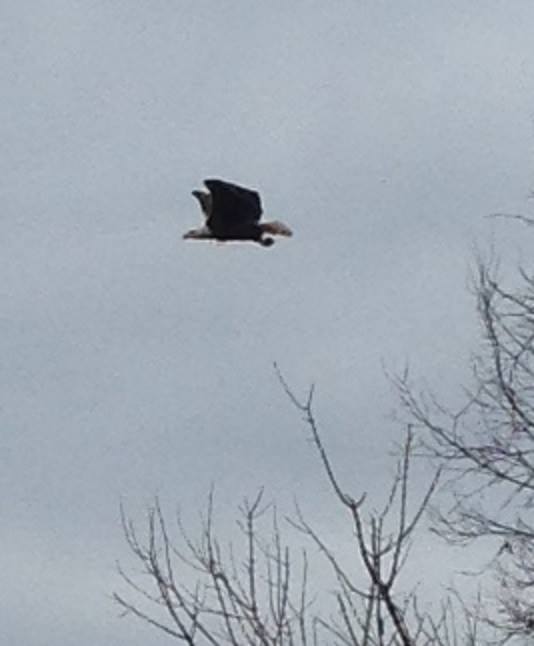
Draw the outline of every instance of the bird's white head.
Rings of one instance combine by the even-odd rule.
[[[211,231],[207,226],[204,226],[199,228],[190,230],[183,234],[183,239],[210,239],[214,237]]]

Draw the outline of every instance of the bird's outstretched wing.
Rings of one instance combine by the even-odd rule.
[[[259,222],[262,214],[260,195],[255,191],[227,182],[217,179],[207,179],[204,183],[210,192],[212,200],[211,211],[208,220],[208,225],[212,230],[223,229],[229,229],[246,224]]]
[[[212,205],[212,198],[211,193],[201,191],[197,190],[193,190],[192,195],[198,200],[206,220],[210,217],[211,213]]]

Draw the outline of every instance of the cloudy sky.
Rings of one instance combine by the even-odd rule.
[[[219,2],[204,0],[1,0],[0,123],[1,276],[0,349],[1,628],[2,642],[28,646],[151,645],[164,642],[158,634],[119,616],[109,597],[117,582],[114,561],[126,555],[117,517],[121,497],[137,519],[156,493],[169,509],[176,504],[194,513],[214,482],[224,520],[230,517],[240,498],[262,485],[280,504],[298,497],[318,525],[333,526],[332,505],[297,413],[289,406],[272,369],[275,360],[297,391],[316,381],[318,415],[327,444],[345,482],[355,490],[381,490],[391,464],[385,453],[403,430],[389,420],[396,399],[384,375],[383,364],[401,369],[408,360],[413,371],[453,399],[478,335],[472,300],[466,286],[474,245],[506,245],[512,259],[520,255],[520,237],[483,216],[496,211],[531,211],[534,81],[533,2],[476,2],[374,1]],[[288,222],[296,235],[271,247],[183,242],[180,234],[201,221],[190,192],[206,177],[223,177],[261,190],[266,214]]]

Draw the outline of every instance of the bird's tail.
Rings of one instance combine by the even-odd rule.
[[[279,221],[272,221],[270,222],[261,223],[260,225],[262,232],[267,233],[273,235],[279,235],[289,237],[293,235],[293,233],[289,227],[283,223]]]

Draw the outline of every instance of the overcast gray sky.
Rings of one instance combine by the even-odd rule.
[[[482,218],[493,211],[528,211],[533,172],[534,55],[532,2],[322,1],[265,2],[185,0],[0,0],[0,198],[1,202],[0,427],[1,553],[0,642],[27,646],[154,645],[165,641],[157,634],[118,616],[109,596],[116,584],[114,561],[125,553],[117,517],[121,496],[135,515],[158,493],[166,505],[194,511],[214,481],[223,511],[262,484],[277,501],[300,499],[318,524],[332,527],[331,504],[298,416],[282,393],[271,366],[276,360],[297,390],[317,383],[317,411],[331,455],[353,490],[379,489],[389,467],[385,452],[401,431],[387,419],[396,402],[381,365],[402,367],[406,359],[447,397],[467,374],[468,356],[477,339],[476,319],[466,285],[473,244],[508,235],[506,228]],[[267,215],[287,221],[296,235],[269,248],[182,242],[181,233],[201,221],[191,190],[213,175],[260,189]]]

